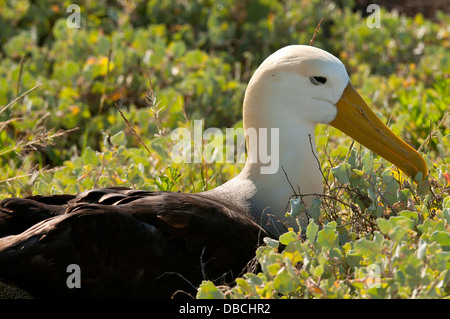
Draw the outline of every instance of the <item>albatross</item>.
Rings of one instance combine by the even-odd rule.
[[[420,171],[424,179],[427,174],[427,166],[420,154],[397,136],[375,115],[351,84],[343,63],[330,53],[312,46],[292,45],[283,48],[270,55],[257,69],[248,84],[243,103],[243,129],[278,129],[278,140],[267,138],[266,144],[278,143],[279,169],[267,175],[263,170],[264,164],[257,152],[249,152],[245,165],[238,175],[215,189],[198,193],[158,192],[113,187],[89,190],[76,195],[33,196],[26,198],[7,198],[0,202],[0,280],[26,291],[35,297],[101,298],[116,297],[149,298],[171,298],[181,291],[195,296],[196,288],[203,280],[231,281],[242,273],[263,238],[268,236],[276,238],[290,227],[297,229],[299,224],[305,223],[306,216],[299,222],[285,214],[294,186],[304,194],[323,194],[323,183],[317,156],[314,134],[316,124],[329,124],[340,130],[390,162],[414,179]],[[308,206],[314,196],[304,196],[304,200]]]

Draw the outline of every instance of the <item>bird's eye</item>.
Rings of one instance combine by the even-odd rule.
[[[315,85],[318,86],[316,85],[321,85],[326,83],[327,79],[326,77],[318,76],[311,76],[310,78],[310,82]]]

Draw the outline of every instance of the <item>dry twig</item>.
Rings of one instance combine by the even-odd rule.
[[[310,44],[308,45],[313,46],[314,41],[320,29],[322,21],[323,21],[323,19],[322,17],[316,28],[313,36],[311,40],[310,39]]]

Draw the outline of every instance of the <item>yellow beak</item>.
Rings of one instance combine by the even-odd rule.
[[[337,103],[337,116],[330,124],[387,160],[413,178],[422,171],[424,180],[428,172],[427,166],[422,156],[415,150],[397,136],[379,119],[349,82],[343,93],[342,97]]]

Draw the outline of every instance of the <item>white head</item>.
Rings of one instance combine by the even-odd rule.
[[[314,125],[321,123],[330,123],[336,116],[336,105],[349,81],[349,77],[344,66],[341,61],[326,51],[311,46],[301,45],[292,45],[283,48],[269,56],[260,66],[253,75],[246,92],[244,104],[244,123],[252,127],[278,127],[286,124],[286,118],[291,118],[298,123],[302,122]],[[280,123],[275,123],[274,119],[279,119]],[[264,111],[259,107],[264,105]]]
[[[259,169],[263,164],[259,160],[249,156],[246,165],[237,180],[254,186],[251,195],[248,187],[244,187],[249,194],[245,195],[251,201],[250,205],[258,209],[270,207],[273,214],[277,215],[280,220],[284,220],[286,204],[293,193],[291,185],[295,188],[299,187],[302,194],[322,193],[322,179],[318,165],[314,137],[314,127],[320,123],[332,125],[355,139],[365,146],[394,164],[409,175],[414,176],[419,172],[427,176],[427,167],[421,155],[396,136],[371,110],[352,86],[345,68],[341,61],[326,51],[311,46],[293,45],[281,49],[268,57],[256,71],[250,81],[245,95],[243,113],[244,129],[279,128],[279,169],[272,176],[264,176]],[[269,145],[267,149],[274,149]]]

